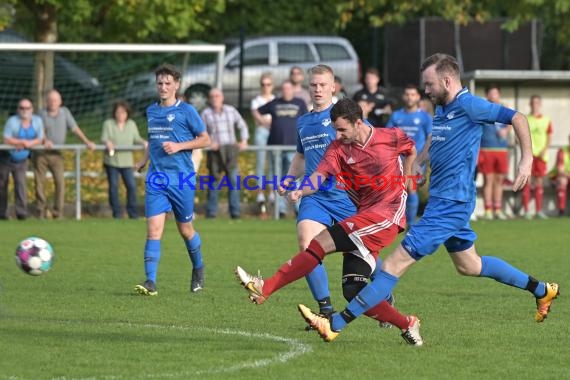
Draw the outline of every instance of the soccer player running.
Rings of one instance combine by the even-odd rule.
[[[431,173],[430,184],[430,197],[422,218],[412,226],[400,245],[384,259],[379,273],[341,313],[335,313],[330,319],[321,317],[309,311],[303,316],[317,327],[321,336],[328,341],[334,339],[347,324],[388,297],[400,278],[414,263],[436,251],[440,245],[444,244],[458,272],[462,275],[491,278],[501,283],[529,291],[536,299],[535,322],[543,322],[549,312],[552,301],[559,295],[559,284],[539,281],[497,257],[477,255],[474,244],[476,235],[469,225],[469,219],[475,206],[475,185],[473,179],[483,124],[497,122],[512,125],[520,142],[522,154],[513,188],[516,192],[522,188],[530,176],[533,157],[528,122],[524,115],[513,110],[472,95],[461,85],[459,68],[456,59],[446,54],[434,54],[426,59],[421,66],[421,71],[426,93],[437,106],[433,124],[433,141],[430,150]],[[320,259],[325,255],[316,255]]]
[[[397,127],[403,130],[408,136],[414,140],[418,156],[416,160],[422,169],[422,176],[424,173],[424,164],[427,160],[429,155],[428,151],[431,144],[432,130],[432,118],[430,114],[419,108],[419,104],[421,97],[420,91],[418,87],[414,85],[406,85],[402,99],[405,106],[394,112],[391,116],[386,126],[387,128]],[[417,216],[419,204],[419,196],[414,182],[407,188],[408,196],[406,206],[406,217],[407,225],[410,226],[414,224]]]
[[[349,300],[354,298],[360,290],[364,288],[373,271],[380,250],[392,243],[405,225],[404,209],[407,196],[402,174],[410,174],[412,165],[416,158],[416,152],[413,141],[400,129],[377,129],[364,122],[361,107],[353,100],[346,98],[340,100],[331,108],[330,115],[336,135],[336,140],[330,144],[324,156],[309,178],[310,186],[305,180],[300,188],[289,193],[291,201],[311,199],[311,194],[322,192],[317,185],[327,178],[342,176],[342,180],[338,182],[338,187],[344,187],[357,205],[358,212],[319,232],[302,251],[286,263],[271,277],[264,280],[246,273],[240,266],[236,270],[242,284],[247,290],[252,301],[261,304],[277,290],[303,276],[321,263],[327,253],[345,252],[343,266],[343,295]],[[402,315],[384,299],[365,314],[376,320],[388,322],[402,329],[402,336],[409,344],[421,346],[423,341],[419,333],[420,323],[418,317]],[[299,304],[299,309],[309,323],[318,330],[322,329],[313,319],[328,321],[328,317],[315,315],[305,306]],[[324,340],[331,340],[335,337],[330,334]],[[403,167],[400,155],[405,157]]]
[[[204,287],[204,266],[202,260],[200,236],[193,226],[195,171],[192,161],[192,150],[208,147],[210,143],[210,138],[200,117],[194,107],[176,98],[180,86],[181,74],[174,66],[167,64],[159,66],[155,72],[159,101],[147,107],[148,134],[149,142],[143,159],[134,166],[139,172],[150,161],[146,182],[145,210],[147,221],[147,238],[144,253],[144,263],[147,280],[141,284],[135,286],[135,290],[140,294],[153,296],[157,294],[156,281],[159,262],[161,254],[161,240],[165,224],[166,214],[173,210],[179,232],[185,243],[193,267],[190,290],[195,293]]]

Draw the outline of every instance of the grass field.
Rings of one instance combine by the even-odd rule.
[[[373,321],[362,318],[353,323],[332,343],[323,343],[316,333],[303,332],[304,324],[295,307],[299,303],[315,306],[304,280],[279,291],[264,306],[251,305],[233,277],[233,268],[238,264],[268,276],[297,250],[293,221],[221,220],[198,220],[206,266],[206,290],[197,294],[189,294],[189,260],[171,220],[165,233],[157,297],[144,297],[133,294],[132,286],[144,279],[142,255],[145,235],[145,222],[93,219],[80,222],[70,221],[53,222],[43,221],[7,222],[0,224],[0,379],[82,379],[86,380],[115,379],[369,379],[570,379],[570,350],[568,346],[570,306],[564,293],[569,281],[570,220],[478,222],[473,225],[479,236],[478,246],[480,253],[500,256],[539,278],[562,283],[562,295],[554,304],[550,318],[543,324],[534,323],[534,300],[529,293],[481,279],[458,277],[443,250],[412,268],[396,289],[397,306],[403,311],[420,315],[425,343],[422,348],[406,346],[395,329],[380,329]],[[33,234],[49,240],[57,253],[54,268],[42,277],[24,275],[14,264],[14,249],[20,240]],[[340,256],[334,255],[327,258],[333,300],[338,308],[344,305],[340,289]]]

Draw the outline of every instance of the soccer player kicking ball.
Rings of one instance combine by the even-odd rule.
[[[474,244],[476,235],[469,225],[469,219],[475,207],[476,191],[473,179],[482,131],[482,124],[497,122],[512,125],[520,142],[522,154],[513,188],[516,191],[522,188],[530,176],[533,158],[528,122],[525,116],[520,113],[477,97],[461,86],[459,68],[455,58],[444,54],[435,54],[426,59],[421,66],[422,79],[425,86],[425,92],[436,106],[430,155],[431,167],[430,197],[422,218],[412,226],[400,245],[384,260],[377,276],[347,306],[341,313],[336,313],[329,319],[322,318],[308,311],[304,313],[306,319],[310,319],[324,338],[333,338],[350,322],[386,298],[409,267],[424,257],[435,252],[440,245],[444,244],[458,272],[462,275],[491,278],[501,283],[529,291],[536,299],[535,322],[543,322],[549,313],[551,304],[559,294],[559,284],[539,281],[497,257],[477,255]]]
[[[191,292],[200,291],[204,285],[204,266],[202,261],[200,236],[193,227],[194,195],[195,173],[192,158],[192,150],[208,147],[210,143],[210,138],[200,117],[194,107],[177,99],[176,95],[180,86],[181,74],[173,65],[162,65],[155,71],[158,96],[160,100],[147,108],[148,133],[149,141],[143,160],[135,165],[135,169],[140,171],[150,158],[150,165],[147,175],[145,191],[145,210],[147,221],[147,238],[144,253],[144,263],[147,280],[135,287],[135,291],[143,295],[157,295],[156,280],[161,251],[161,241],[167,212],[173,211],[179,232],[185,243],[193,268],[190,288]],[[192,183],[178,182],[186,178]]]
[[[406,183],[388,180],[392,178],[401,179],[403,174],[409,174],[417,154],[413,142],[401,129],[375,129],[362,120],[362,110],[356,102],[345,97],[332,107],[330,115],[336,134],[336,140],[331,143],[319,165],[309,178],[311,184],[290,192],[291,202],[318,191],[317,183],[323,183],[323,179],[343,174],[341,185],[345,187],[357,206],[357,213],[322,231],[309,243],[308,247],[282,266],[273,277],[263,280],[246,272],[240,266],[235,269],[241,283],[249,293],[249,299],[258,304],[262,303],[275,291],[307,274],[317,265],[321,263],[327,253],[340,251],[352,253],[344,254],[343,279],[349,286],[342,286],[346,299],[353,299],[366,284],[371,275],[379,251],[393,242],[398,234],[405,226]],[[423,341],[419,331],[420,323],[418,317],[402,315],[387,302],[388,296],[365,314],[379,321],[386,321],[400,328],[404,339],[411,345],[421,346]],[[326,341],[332,341],[337,335],[329,329],[325,334],[321,320],[329,322],[327,318],[314,314],[302,304],[299,309],[309,324],[316,328]],[[405,156],[403,171],[400,155]]]

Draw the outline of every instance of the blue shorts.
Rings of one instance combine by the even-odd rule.
[[[430,197],[421,219],[415,224],[411,226],[401,244],[411,257],[418,260],[435,252],[443,243],[449,253],[459,252],[467,249],[471,247],[477,236],[471,228],[469,223],[471,215],[475,207],[475,201],[469,202],[461,202],[434,197]]]
[[[183,223],[192,221],[194,212],[194,202],[195,190],[188,187],[186,187],[182,190],[178,189],[178,186],[168,186],[164,189],[156,189],[148,185],[146,186],[145,203],[145,214],[146,218],[173,211],[174,214],[177,221]]]
[[[297,223],[303,220],[312,220],[327,226],[332,226],[334,223],[339,222],[355,214],[357,209],[348,197],[333,201],[328,200],[326,201],[312,196],[302,197],[300,204],[297,220]]]

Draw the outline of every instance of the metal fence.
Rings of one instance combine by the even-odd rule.
[[[81,153],[89,150],[84,144],[67,144],[65,145],[54,145],[52,150],[69,151],[74,151],[74,170],[64,173],[65,178],[71,178],[75,179],[75,220],[81,220],[82,216],[81,177],[97,177],[105,175],[103,171],[95,172],[87,172],[81,170]],[[288,152],[297,150],[295,146],[267,146],[263,147],[253,146],[249,146],[243,151],[259,151],[263,150],[273,152],[273,162],[275,174],[280,178],[286,174],[288,168],[282,168],[280,156],[282,152]],[[132,146],[116,146],[115,151],[132,151],[141,150],[145,149],[137,144]],[[279,219],[279,207],[278,205],[279,199],[276,195],[274,202],[273,218]],[[0,144],[0,151],[5,150],[12,150],[15,148],[10,145]],[[95,151],[105,151],[106,147],[103,145],[97,145]],[[139,178],[145,178],[147,173],[136,173],[135,176]],[[46,149],[42,146],[32,148],[32,150],[44,150]],[[27,176],[33,176],[33,172],[28,172]]]

